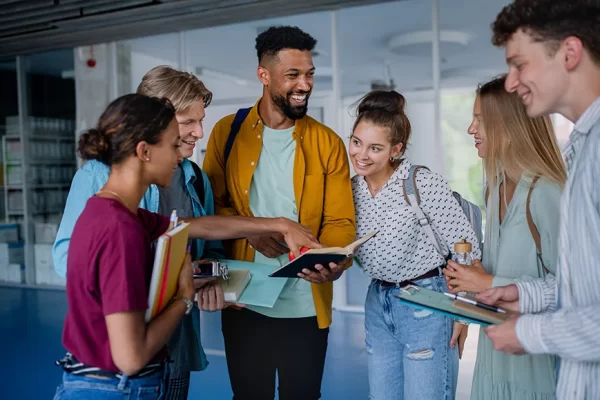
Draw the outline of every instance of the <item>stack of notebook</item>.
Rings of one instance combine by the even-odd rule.
[[[228,270],[228,279],[218,278],[217,282],[222,288],[224,295],[224,300],[227,302],[239,302],[239,300],[251,280],[251,272],[247,269],[242,269],[238,270]]]

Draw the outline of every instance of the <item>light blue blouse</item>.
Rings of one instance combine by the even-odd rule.
[[[487,206],[488,214],[482,264],[488,273],[494,275],[493,286],[499,286],[542,277],[546,274],[542,265],[538,258],[535,244],[526,219],[526,201],[532,179],[522,177],[508,206],[503,221],[499,224],[498,206],[500,198],[498,184],[490,193]],[[471,400],[554,400],[555,381],[555,357],[548,355],[534,355],[511,356],[494,350],[493,345],[482,329],[480,330],[475,370],[471,395]],[[559,204],[562,191],[559,186],[545,179],[540,179],[532,191],[530,206],[532,217],[541,238],[542,257],[545,265],[551,272],[555,274],[558,252]]]

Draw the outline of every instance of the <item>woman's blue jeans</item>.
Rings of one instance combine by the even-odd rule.
[[[365,307],[366,348],[368,356],[370,399],[377,400],[454,400],[458,376],[458,346],[451,349],[449,345],[453,328],[453,319],[426,310],[403,305],[395,295],[402,289],[395,287],[383,287],[376,280],[369,285]],[[447,291],[444,276],[419,280],[414,282],[419,286],[440,292]]]
[[[159,371],[144,377],[131,379],[124,375],[121,379],[115,378],[102,379],[70,374],[65,372],[63,375],[63,382],[58,388],[54,400],[77,400],[81,399],[92,400],[108,399],[111,400],[162,400],[164,397],[167,367],[164,371]]]

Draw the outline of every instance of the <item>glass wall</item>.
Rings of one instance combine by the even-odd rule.
[[[503,50],[494,47],[491,43],[491,33],[489,25],[498,11],[497,1],[485,0],[476,4],[472,1],[467,2],[464,8],[457,8],[453,2],[440,2],[441,76],[442,87],[441,98],[441,126],[444,161],[444,175],[448,179],[453,190],[457,191],[465,198],[484,209],[483,190],[483,172],[482,163],[477,153],[472,136],[467,134],[467,130],[472,120],[472,113],[477,85],[486,81],[506,71]]]
[[[325,109],[331,90],[332,73],[331,66],[331,43],[330,14],[326,12],[320,13],[304,14],[274,19],[261,20],[226,26],[188,31],[184,33],[185,50],[185,69],[200,78],[213,93],[213,100],[206,112],[204,123],[205,136],[198,144],[194,158],[201,165],[209,135],[217,121],[227,115],[234,113],[240,108],[252,106],[262,95],[263,87],[257,76],[258,61],[255,46],[255,38],[268,27],[276,25],[290,25],[297,26],[311,34],[318,41],[313,56],[313,62],[316,68],[314,86],[309,102],[308,114],[323,123],[335,119],[335,111]]]
[[[146,72],[155,66],[162,65],[168,65],[176,68],[180,67],[181,50],[180,35],[176,33],[157,35],[157,36],[137,38],[119,42],[115,45],[116,53],[117,67],[120,78],[118,84],[118,95],[135,92],[142,78]]]
[[[348,145],[356,113],[356,106],[363,95],[374,89],[395,90],[404,95],[407,102],[405,111],[411,122],[413,132],[405,154],[412,162],[427,165],[434,170],[440,171],[441,165],[436,165],[439,146],[435,136],[433,91],[432,84],[432,21],[431,2],[409,0],[343,9],[337,13],[338,27],[337,34],[339,50],[339,62],[341,73],[341,103],[342,125],[339,133]],[[336,293],[339,308],[359,311],[363,309],[365,297],[370,280],[361,269],[352,267],[344,276],[345,285],[337,284]]]
[[[10,156],[6,145],[7,135],[19,136],[18,123],[18,107],[17,63],[15,58],[0,59],[0,134],[2,141],[2,150],[0,154],[2,172],[0,176],[0,213],[1,219],[0,224],[1,228],[0,233],[0,282],[21,283],[23,278],[21,266],[24,262],[24,251],[22,243],[22,230],[18,224],[9,224],[12,218],[7,212],[7,201],[12,195],[8,185],[9,179],[18,173],[9,160]]]
[[[16,283],[55,285],[65,284],[55,274],[52,267],[51,248],[61,216],[72,177],[76,171],[74,144],[75,94],[73,53],[70,49],[27,55],[2,63],[0,69],[3,104],[1,114],[2,124],[3,214],[5,223],[0,241],[0,280]]]
[[[22,57],[26,79],[24,94],[27,100],[23,132],[23,169],[24,179],[21,186],[24,194],[23,211],[28,230],[26,247],[28,254],[33,250],[33,260],[26,260],[26,278],[40,285],[64,285],[64,281],[54,272],[51,250],[62,215],[71,182],[77,168],[75,154],[75,127],[76,105],[73,49],[64,49],[49,52],[32,54]],[[35,270],[32,275],[32,262]]]

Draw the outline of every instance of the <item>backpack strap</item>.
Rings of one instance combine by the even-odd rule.
[[[194,162],[190,160],[193,168],[196,179],[193,183],[194,188],[198,197],[203,208],[205,207],[205,198],[204,179],[203,174],[199,166]]]
[[[224,162],[223,164],[225,168],[236,137],[240,129],[242,124],[250,112],[251,108],[244,108],[237,111],[231,126],[228,138],[226,144],[224,152]]]
[[[409,204],[416,214],[419,224],[430,239],[431,242],[441,256],[447,257],[443,251],[434,233],[428,217],[424,213],[420,207],[420,197],[416,182],[416,174],[419,169],[423,168],[428,170],[428,168],[424,166],[411,165],[408,178],[403,181],[403,194],[405,201]]]
[[[412,204],[410,196],[412,195],[412,198],[416,199],[416,204],[420,206],[420,197],[417,186],[416,181],[416,174],[419,169],[424,169],[429,170],[426,166],[418,165],[411,165],[409,169],[409,174],[408,179],[404,180],[403,191],[403,195],[405,200],[408,204],[412,206]]]
[[[545,266],[542,256],[541,238],[538,230],[533,220],[530,208],[531,197],[535,184],[539,180],[539,176],[535,176],[529,189],[527,198],[526,203],[526,217],[528,226],[531,234],[535,243],[537,255],[541,263],[543,268],[547,274],[551,273],[549,269]]]

